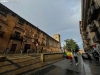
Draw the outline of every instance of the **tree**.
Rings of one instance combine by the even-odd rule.
[[[79,51],[79,47],[77,43],[76,45],[76,42],[72,39],[68,39],[64,40],[65,43],[63,47],[65,49],[69,49],[67,50],[71,49],[73,51],[78,52]]]

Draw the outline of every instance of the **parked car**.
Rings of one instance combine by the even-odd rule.
[[[82,58],[84,59],[88,59],[88,57],[86,53],[82,53]]]
[[[86,53],[88,57],[88,59],[92,59],[91,56],[91,54],[87,53]]]
[[[82,53],[82,58],[85,59],[91,59],[91,55],[88,53]]]

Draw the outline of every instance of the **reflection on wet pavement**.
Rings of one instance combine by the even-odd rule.
[[[67,75],[80,75],[80,73],[72,70],[67,69],[66,72]]]
[[[79,64],[77,65],[76,66],[74,61],[72,65],[70,65],[70,61],[66,59],[55,63],[53,65],[57,66],[46,74],[44,75],[85,75],[83,66],[83,62],[80,56],[79,57]]]
[[[88,75],[100,75],[100,64],[98,64],[93,60],[85,60],[84,58],[84,64],[85,74]]]

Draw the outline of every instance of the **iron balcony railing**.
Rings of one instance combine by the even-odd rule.
[[[97,30],[97,28],[95,24],[93,23],[90,25],[89,26],[90,32],[96,32]]]
[[[100,37],[99,39],[100,36],[98,37],[96,34],[92,39],[94,43],[99,42],[100,42]]]
[[[97,19],[97,18],[99,15],[100,11],[100,7],[95,3],[93,3],[90,9],[91,13],[90,11],[91,20],[93,20]]]
[[[11,39],[13,39],[23,41],[23,36],[17,36],[13,34],[11,35]]]

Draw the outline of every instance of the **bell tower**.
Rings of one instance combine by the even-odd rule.
[[[60,35],[59,34],[55,34],[54,33],[53,38],[59,42],[60,42]]]
[[[61,45],[60,38],[60,34],[55,34],[54,33],[53,38],[58,41],[58,45],[59,49],[61,49]]]

